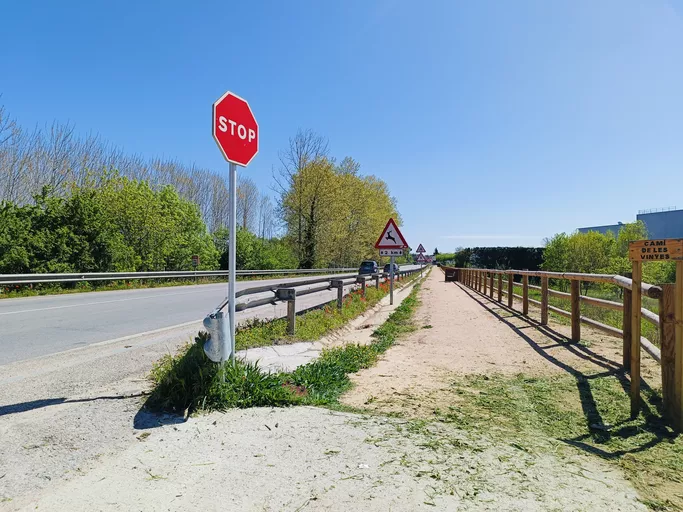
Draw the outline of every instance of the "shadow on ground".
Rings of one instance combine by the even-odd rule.
[[[488,296],[467,287],[459,283],[454,283],[498,320],[507,326],[529,345],[533,350],[549,362],[575,378],[583,413],[589,433],[574,438],[561,440],[568,444],[607,459],[618,458],[626,454],[644,451],[666,440],[675,438],[676,434],[662,420],[661,399],[652,389],[647,382],[641,379],[642,390],[640,410],[645,420],[641,426],[624,425],[633,419],[609,426],[605,425],[592,391],[591,381],[605,377],[612,376],[616,378],[627,395],[630,390],[630,381],[622,365],[591,350],[587,347],[573,342],[568,338],[550,327],[539,322],[500,302],[496,302]],[[629,450],[607,451],[588,443],[604,444],[613,438],[631,438],[641,433],[645,431],[652,435],[652,439]],[[594,373],[579,370],[561,361],[548,352],[549,348],[563,347],[574,355],[594,365],[599,370]],[[542,346],[525,332],[526,329],[533,329],[548,339],[552,340],[555,344]],[[511,322],[511,318],[519,319],[528,325],[520,327]]]
[[[7,415],[25,412],[56,405],[76,403],[92,402],[102,400],[117,400],[133,398],[138,398],[146,395],[146,393],[136,393],[138,394],[126,395],[104,396],[75,399],[64,398],[66,397],[42,399],[1,406],[0,407],[0,417]]]

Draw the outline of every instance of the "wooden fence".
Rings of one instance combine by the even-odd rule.
[[[581,338],[581,323],[586,324],[607,334],[623,339],[623,367],[633,375],[640,376],[640,352],[641,348],[660,364],[662,380],[663,412],[676,430],[683,430],[683,354],[679,354],[676,362],[675,316],[676,304],[674,283],[657,286],[641,283],[641,294],[633,294],[631,278],[615,275],[568,273],[516,270],[505,270],[443,267],[447,281],[456,281],[502,304],[505,295],[508,308],[512,308],[515,297],[522,302],[522,314],[528,317],[530,304],[540,307],[540,323],[547,326],[549,312],[568,318],[571,325],[571,341],[578,342]],[[594,282],[614,285],[623,289],[623,303],[580,295],[580,282]],[[582,303],[602,308],[623,312],[621,329],[581,315],[580,307]],[[658,327],[660,348],[642,335],[637,341],[632,335],[632,312],[635,307],[641,308],[642,319]],[[658,314],[643,308],[641,303],[634,304],[632,299],[634,295],[639,298],[643,295],[659,301]],[[549,288],[550,279],[570,281],[570,294]],[[570,310],[564,310],[548,304],[551,296],[569,300]],[[636,415],[640,408],[640,395],[631,393],[631,413]],[[529,289],[539,290],[541,297],[540,302],[529,297]],[[539,277],[541,286],[529,285],[529,277]],[[515,276],[521,276],[521,282],[514,282]],[[521,288],[521,295],[515,292],[515,288]],[[640,385],[631,387],[637,392]]]

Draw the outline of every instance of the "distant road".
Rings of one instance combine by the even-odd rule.
[[[81,293],[0,300],[0,365],[55,353],[70,349],[200,321],[227,296],[227,283],[217,284]],[[305,309],[334,299],[337,292],[333,290],[307,295],[297,300],[297,310]],[[248,281],[237,281],[237,290],[253,287],[284,282],[311,280],[325,276],[317,276]],[[238,313],[238,319],[271,316],[285,308],[283,304],[277,307],[268,306]]]

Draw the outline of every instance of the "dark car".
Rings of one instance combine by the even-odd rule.
[[[390,273],[391,271],[391,263],[387,263],[384,267],[383,272],[386,273]],[[395,263],[394,264],[394,270],[395,274],[399,269],[399,265]]]
[[[359,274],[373,274],[378,272],[378,265],[376,261],[368,260],[362,262],[359,269]]]

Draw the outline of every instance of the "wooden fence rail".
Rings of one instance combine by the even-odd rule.
[[[588,274],[533,271],[443,267],[447,281],[456,281],[502,304],[504,294],[507,298],[507,306],[512,309],[515,298],[522,302],[522,314],[528,317],[530,304],[540,308],[540,325],[547,325],[550,312],[569,319],[571,327],[571,341],[578,342],[581,338],[581,323],[623,340],[623,368],[639,379],[631,388],[632,411],[635,415],[639,409],[639,385],[641,348],[661,365],[663,405],[664,413],[675,429],[683,431],[683,408],[682,404],[683,386],[683,353],[676,356],[675,321],[676,305],[674,285],[668,284],[657,286],[645,283],[634,294],[632,280],[623,276],[599,274]],[[581,282],[595,282],[619,286],[623,291],[623,302],[619,302],[580,295]],[[622,312],[621,329],[581,315],[581,303],[600,308]],[[633,307],[639,307],[644,320],[658,327],[660,347],[640,335],[640,328],[635,338],[631,320]],[[570,294],[549,288],[550,279],[570,281]],[[660,310],[656,313],[642,307],[641,300],[642,296],[658,299]],[[569,311],[548,304],[550,296],[568,300],[570,304]],[[529,289],[540,292],[541,301],[529,298]],[[540,277],[541,286],[529,285],[529,277]],[[521,282],[514,282],[515,276],[521,276]],[[521,288],[521,293],[515,293],[515,287]]]

